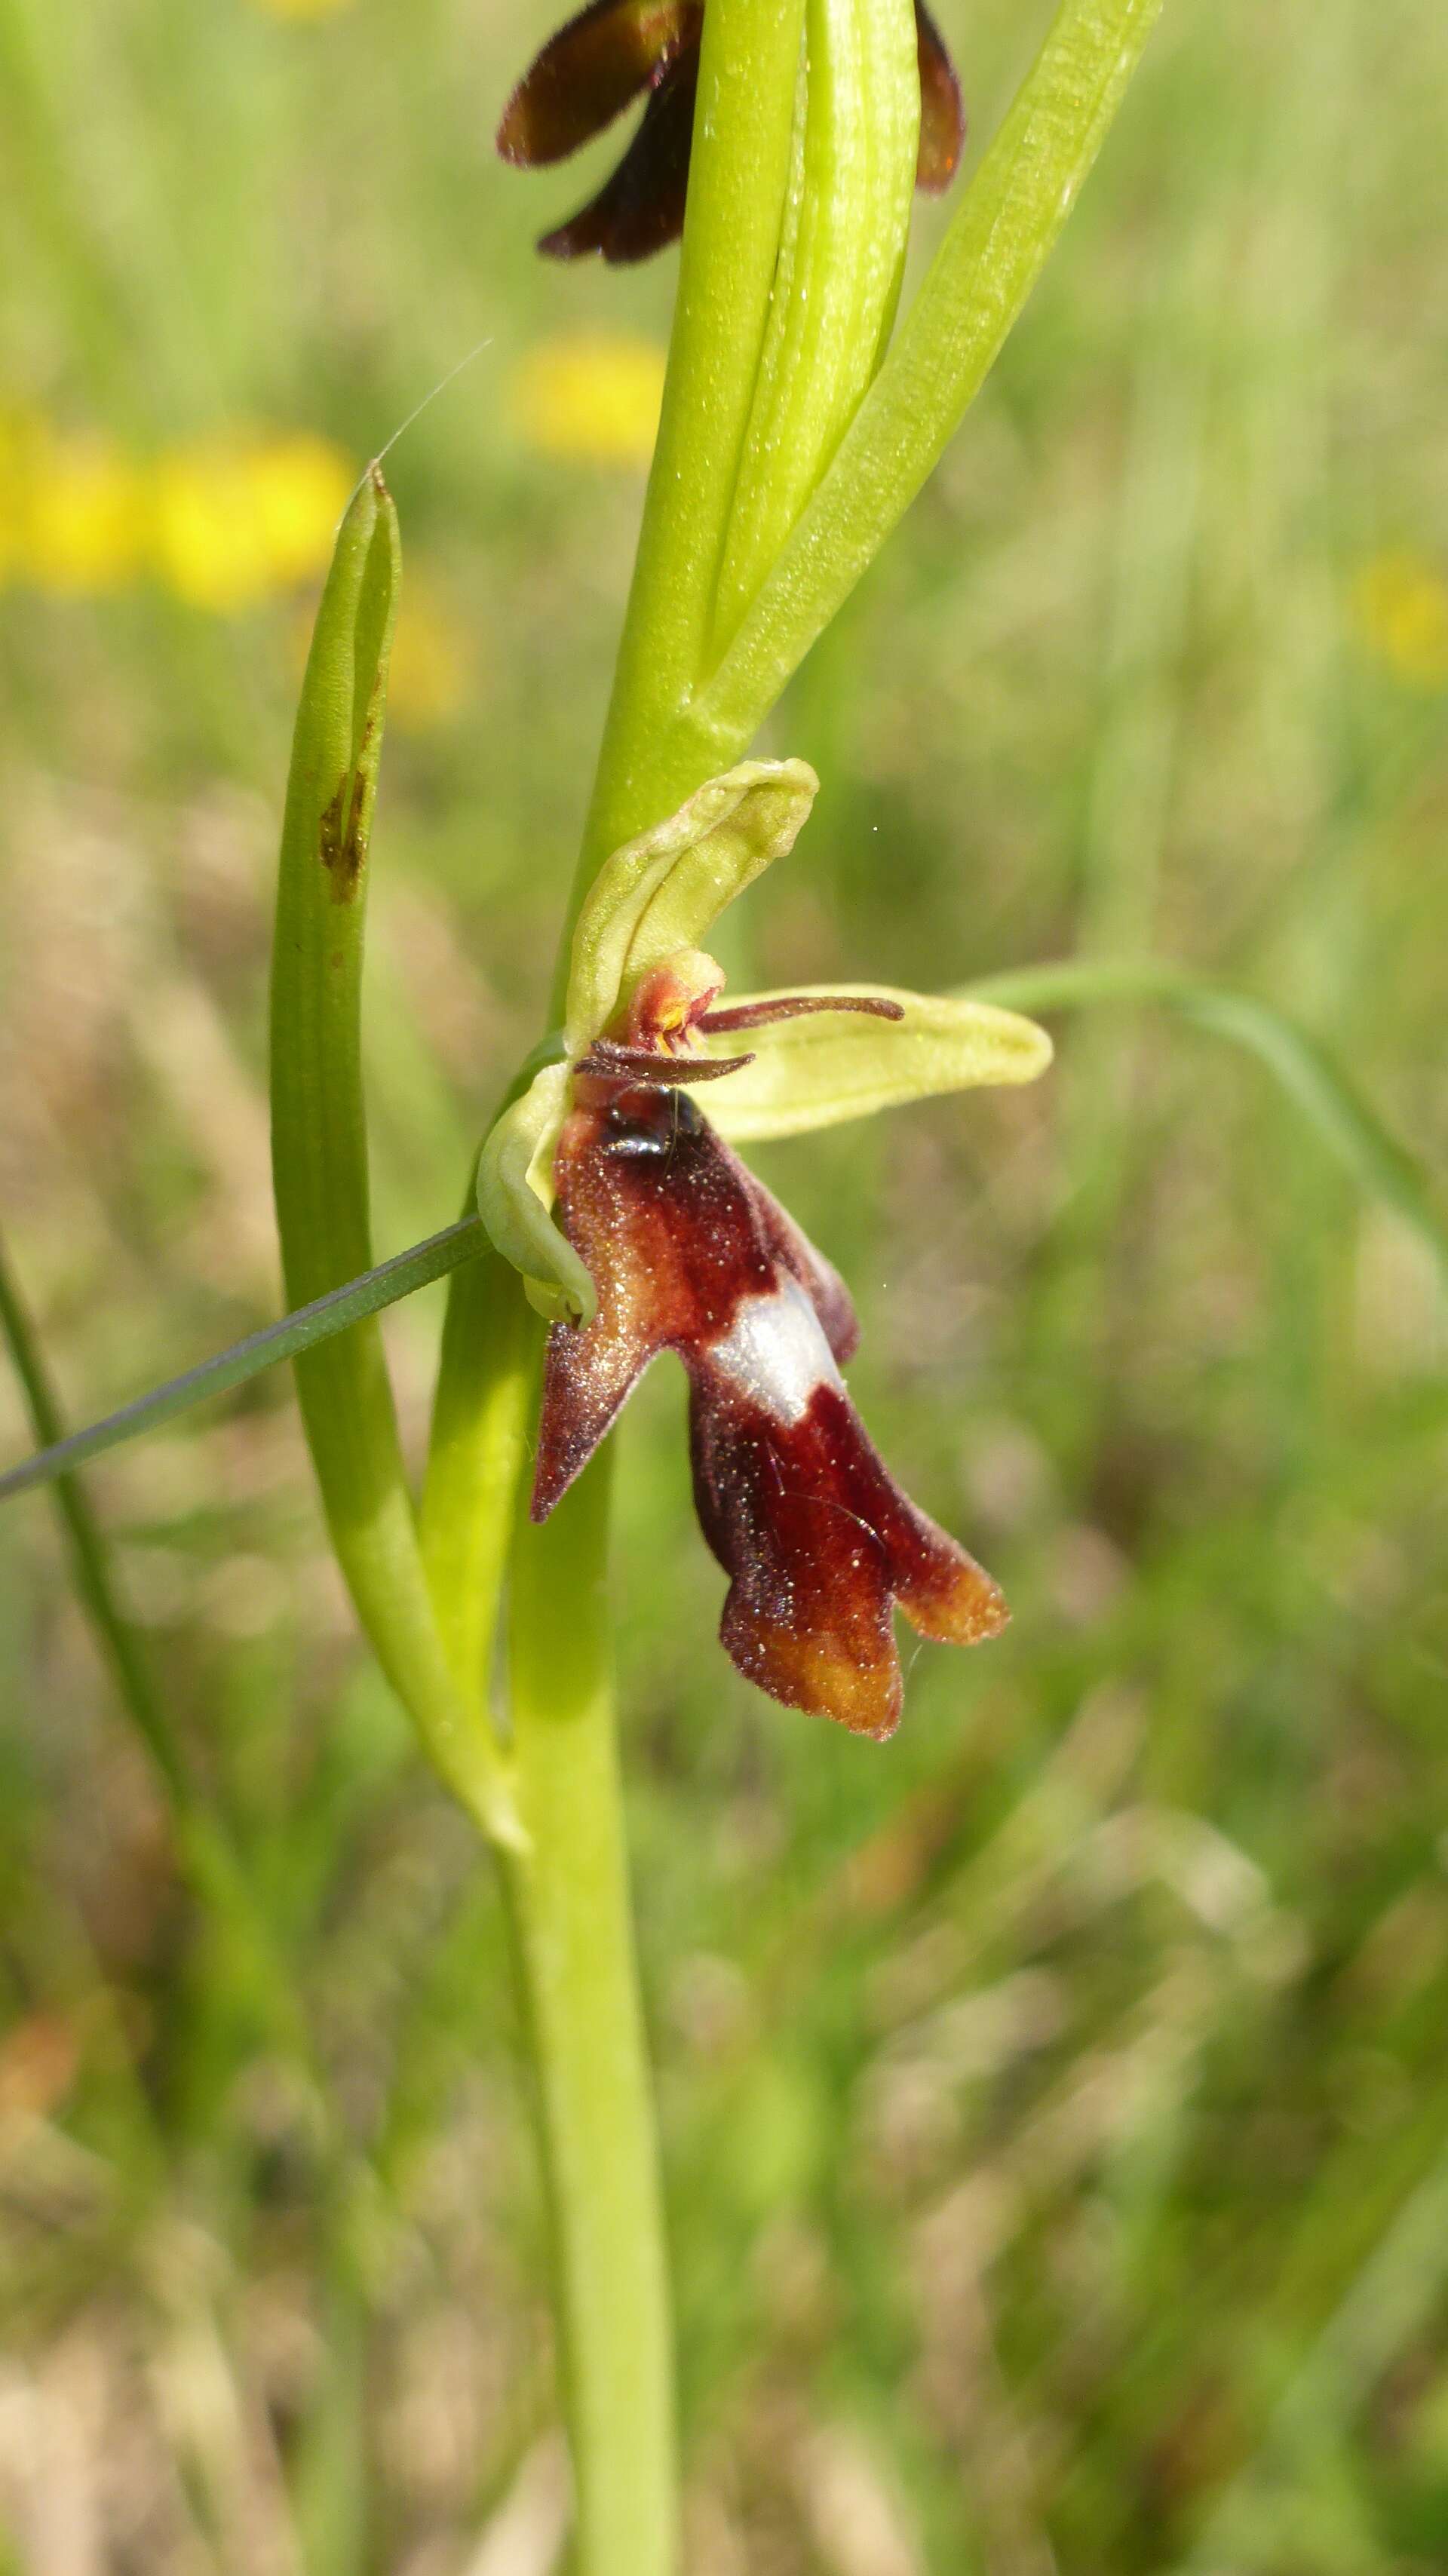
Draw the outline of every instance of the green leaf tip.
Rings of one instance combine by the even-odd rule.
[[[294,785],[312,791],[314,844],[336,903],[354,902],[365,871],[379,773],[391,647],[401,578],[400,538],[395,507],[378,464],[373,463],[361,480],[342,519],[318,611],[299,704],[294,754]]]

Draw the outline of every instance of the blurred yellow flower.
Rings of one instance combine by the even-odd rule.
[[[649,463],[657,430],[665,369],[665,351],[656,342],[625,334],[579,333],[549,338],[523,354],[512,370],[509,392],[513,420],[526,441],[544,454],[600,464],[643,466]]]
[[[221,612],[242,608],[279,587],[286,587],[326,567],[339,519],[356,477],[342,452],[322,439],[303,434],[265,439],[205,438],[166,452],[157,460],[153,478],[154,562],[162,580],[192,605]]]
[[[422,732],[448,724],[463,710],[473,692],[478,662],[478,638],[474,630],[460,618],[425,566],[406,561],[389,666],[387,716],[403,731]],[[298,682],[305,667],[314,625],[314,602],[300,603],[288,634],[288,656]]]
[[[252,452],[251,475],[257,522],[273,580],[288,584],[310,577],[329,563],[337,527],[358,478],[355,466],[334,444],[314,435],[300,433],[263,442]]]
[[[405,570],[392,648],[388,688],[388,713],[405,729],[424,730],[445,724],[460,713],[466,701],[475,656],[473,637],[425,573]]]
[[[16,405],[0,403],[0,583],[20,572],[28,491],[33,457],[42,426],[37,415]]]
[[[1394,549],[1375,556],[1362,568],[1354,584],[1353,605],[1358,631],[1368,647],[1399,679],[1412,686],[1434,690],[1448,685],[1448,583],[1433,567],[1408,549]]]
[[[304,20],[335,14],[350,4],[350,0],[255,0],[255,4],[266,13],[278,18]]]
[[[25,440],[15,461],[14,510],[10,533],[13,572],[41,588],[66,596],[103,592],[121,587],[136,575],[145,546],[146,512],[143,482],[134,464],[110,440],[99,434],[57,434],[41,429]]]

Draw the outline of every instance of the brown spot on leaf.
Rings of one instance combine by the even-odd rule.
[[[320,814],[318,830],[319,852],[330,881],[332,895],[335,901],[349,902],[354,899],[367,853],[362,800],[355,792],[356,774],[350,770],[341,778],[335,794]]]

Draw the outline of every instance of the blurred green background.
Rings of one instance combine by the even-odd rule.
[[[888,1752],[757,1699],[713,1645],[722,1585],[690,1517],[678,1371],[657,1371],[625,1424],[617,1568],[636,1895],[662,2106],[688,2441],[688,2576],[1420,2576],[1448,2566],[1448,1359],[1442,1286],[1418,1240],[1359,1195],[1257,1065],[1155,1013],[1064,1020],[1051,1078],[761,1154],[768,1177],[854,1284],[866,1333],[852,1381],[888,1458],[1005,1583],[1016,1625],[977,1657],[922,1651]],[[395,450],[408,586],[375,852],[368,1023],[379,1253],[448,1220],[486,1104],[533,1037],[609,681],[674,269],[558,271],[529,249],[610,159],[526,180],[490,156],[501,100],[551,20],[479,0],[0,0],[0,613],[4,742],[0,1221],[74,1418],[102,1410],[277,1311],[262,1078],[270,894],[292,697],[328,523],[359,464],[476,340],[491,344]],[[1230,977],[1313,1028],[1407,1144],[1444,1164],[1448,573],[1443,306],[1448,20],[1418,0],[1175,0],[1028,317],[908,526],[803,674],[770,734],[825,780],[804,844],[751,900],[730,963],[756,981],[867,973],[930,986],[1048,957],[1156,951]],[[282,1374],[97,1468],[89,1484],[193,1780],[247,1856],[329,2080],[322,2114],[261,2010],[249,1959],[186,1890],[170,1815],[83,1624],[45,1496],[0,1515],[0,2562],[28,2576],[547,2576],[565,2544],[539,2197],[497,1892],[353,1635]],[[980,137],[999,116],[1046,12],[942,0]],[[437,1292],[387,1325],[407,1436],[423,1435]],[[0,1455],[31,1445],[17,1392],[0,1366]]]

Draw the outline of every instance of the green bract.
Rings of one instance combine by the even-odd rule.
[[[553,1153],[568,1109],[573,1073],[599,1039],[619,1027],[642,977],[699,947],[726,906],[797,839],[819,784],[806,763],[750,761],[705,784],[676,814],[620,848],[602,866],[581,910],[574,937],[560,1058],[546,1064],[497,1120],[480,1156],[477,1205],[494,1247],[522,1273],[529,1299],[543,1314],[591,1323],[597,1303],[589,1273],[550,1215]],[[1008,1010],[970,999],[916,995],[883,984],[803,988],[805,998],[876,999],[897,1005],[897,1018],[830,1011],[749,1028],[752,1060],[711,1088],[709,1116],[723,1135],[742,1142],[797,1134],[921,1098],[983,1085],[1017,1084],[1035,1079],[1051,1060],[1051,1041],[1036,1024]],[[719,1057],[740,1052],[738,1038],[722,1033],[697,1035],[696,1049]],[[797,993],[743,996],[749,1006],[798,999]]]

